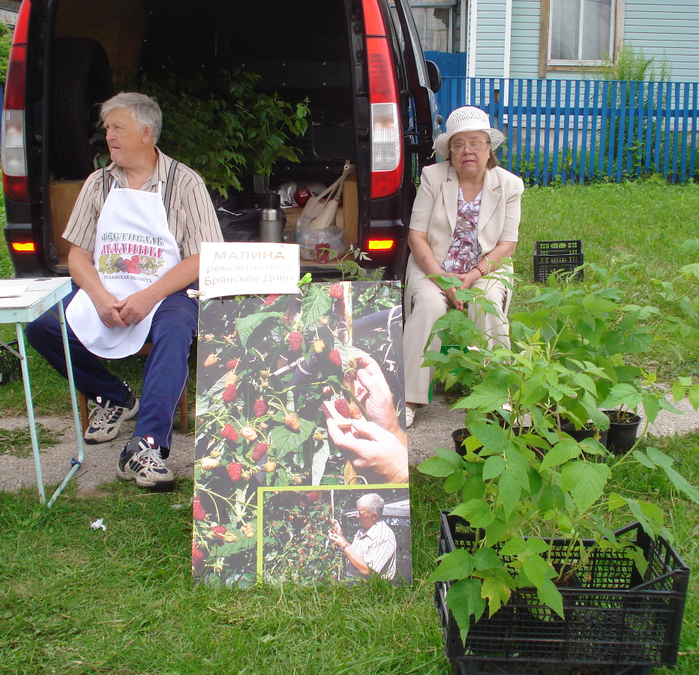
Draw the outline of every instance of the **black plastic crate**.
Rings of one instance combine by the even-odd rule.
[[[470,628],[465,645],[461,641],[456,621],[446,605],[446,595],[451,583],[437,582],[435,592],[435,602],[444,630],[446,656],[469,675],[492,673],[548,675],[548,667],[556,663],[557,673],[617,675],[622,673],[645,674],[652,666],[675,666],[689,578],[689,569],[668,542],[660,538],[654,542],[636,523],[615,532],[629,538],[643,551],[648,567],[645,576],[641,576],[631,560],[618,551],[595,550],[577,576],[578,585],[561,589],[566,620],[562,620],[538,600],[535,589],[525,589],[513,594],[509,602],[490,618],[485,615]],[[471,549],[475,541],[475,534],[463,519],[444,512],[441,520],[439,553],[443,554],[458,548]],[[578,553],[567,551],[567,540],[555,539],[552,553],[553,563],[567,559],[575,566]],[[593,547],[593,540],[583,540],[584,548]],[[500,671],[485,668],[489,664],[499,665]]]
[[[20,359],[3,344],[0,344],[0,385],[21,378],[21,370]],[[16,351],[18,350],[18,342],[15,340],[8,343],[9,346]]]
[[[572,273],[584,262],[582,246],[582,240],[562,240],[560,241],[541,241],[535,242],[534,266],[534,278],[536,282],[544,283],[553,272]],[[577,270],[574,278],[582,280],[583,276],[583,270]]]

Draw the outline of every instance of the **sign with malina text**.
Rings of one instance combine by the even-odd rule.
[[[207,242],[201,245],[199,278],[200,298],[205,299],[217,297],[240,295],[281,294],[299,294],[300,263],[299,246],[295,244],[244,242],[211,243]]]

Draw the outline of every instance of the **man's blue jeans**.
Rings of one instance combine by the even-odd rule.
[[[196,300],[188,297],[184,289],[164,299],[155,314],[147,341],[152,343],[152,349],[146,360],[140,406],[134,436],[152,436],[163,449],[164,459],[169,454],[174,417],[188,378],[188,358],[192,341],[197,332],[198,304]],[[108,370],[100,359],[86,349],[67,325],[76,388],[90,400],[100,396],[114,405],[125,405],[129,392],[122,381]],[[50,311],[25,327],[25,334],[30,345],[47,360],[49,364],[63,376],[67,377],[65,356],[59,321]],[[78,289],[74,284],[73,291],[62,301],[66,307]]]

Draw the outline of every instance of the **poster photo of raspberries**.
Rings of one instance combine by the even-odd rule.
[[[350,502],[368,491],[372,494],[401,485],[407,496],[408,462],[402,359],[402,313],[399,281],[350,281],[305,284],[298,295],[232,296],[203,301],[200,306],[198,345],[192,560],[195,580],[219,586],[250,585],[262,576],[268,581],[296,578],[300,581],[340,579],[336,543],[311,564],[306,555],[303,564],[315,573],[298,575],[277,560],[273,573],[261,570],[257,555],[288,549],[288,535],[269,527],[262,504],[262,493],[313,493],[312,486],[335,487]],[[302,556],[289,556],[287,565],[299,567]],[[284,521],[275,511],[276,523]]]

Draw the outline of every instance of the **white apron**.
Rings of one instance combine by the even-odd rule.
[[[181,261],[177,243],[169,228],[161,193],[113,187],[106,198],[97,224],[93,261],[104,287],[119,300],[148,287]],[[85,291],[80,289],[66,308],[66,319],[77,337],[86,348],[97,356],[112,359],[122,358],[136,353],[142,348],[150,330],[153,316],[161,302],[139,323],[121,327],[108,328],[101,320],[94,305]]]

